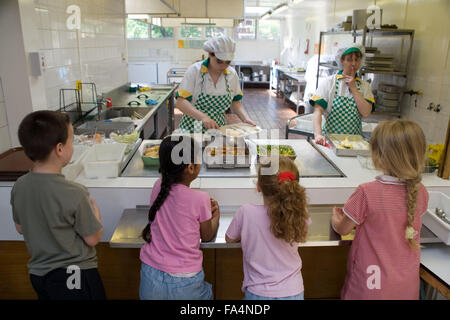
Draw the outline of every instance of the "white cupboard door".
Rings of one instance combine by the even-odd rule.
[[[157,63],[129,63],[128,69],[130,82],[141,83],[158,83],[158,70]]]

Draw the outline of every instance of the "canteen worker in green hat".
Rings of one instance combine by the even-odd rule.
[[[220,36],[204,42],[203,49],[208,52],[208,59],[195,63],[188,68],[176,94],[177,101],[175,106],[184,113],[179,126],[179,131],[193,133],[204,132],[209,129],[217,129],[226,124],[225,117],[225,112],[230,108],[239,117],[242,122],[254,125],[256,124],[250,119],[241,102],[243,95],[239,83],[239,78],[234,68],[229,66],[234,57],[235,47],[235,42],[230,37],[224,36]]]
[[[326,140],[324,136],[331,133],[340,134],[353,134],[362,135],[362,124],[361,119],[369,116],[372,110],[374,99],[369,83],[360,79],[357,72],[363,63],[365,52],[364,47],[354,44],[350,46],[340,48],[337,52],[335,60],[342,69],[337,73],[324,79],[320,82],[316,92],[310,99],[310,104],[314,106],[313,121],[315,142],[322,145],[326,145]],[[322,128],[322,113],[325,117],[325,123],[324,128]]]

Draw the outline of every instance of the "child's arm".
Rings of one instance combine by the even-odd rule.
[[[339,234],[342,235],[346,235],[350,233],[357,225],[357,224],[345,215],[342,208],[340,208],[334,207],[333,210],[331,220],[332,226],[335,231]]]
[[[89,246],[91,247],[95,247],[97,245],[101,238],[103,230],[103,228],[101,228],[97,233],[84,237],[83,238],[84,242]],[[91,197],[90,199],[95,217],[97,218],[100,223],[101,223],[100,211],[94,200]]]
[[[201,239],[203,242],[207,242],[212,240],[215,236],[217,232],[219,224],[220,214],[220,210],[217,201],[211,198],[210,200],[211,202],[212,219],[205,221],[200,224],[200,231]]]
[[[225,238],[227,243],[235,243],[240,242],[241,239],[240,238],[236,239],[233,239],[229,237],[228,236],[226,233]]]

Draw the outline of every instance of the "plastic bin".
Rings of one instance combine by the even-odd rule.
[[[313,114],[311,113],[312,114],[307,114],[307,115],[295,118],[296,124],[296,128],[302,131],[310,132],[314,132],[313,127]],[[322,129],[325,125],[325,118],[322,114]]]
[[[83,159],[86,155],[89,149],[89,147],[84,145],[74,145],[74,151],[71,160],[68,165],[67,165],[62,169],[62,173],[68,181],[69,180],[74,180],[79,175],[83,168],[83,164],[82,161]]]
[[[97,144],[92,147],[84,158],[83,161],[85,174],[87,178],[114,178],[119,176],[121,164],[128,144],[118,143],[113,144]]]
[[[450,198],[444,194],[440,192],[434,192],[430,191],[429,194],[428,210],[426,212],[422,217],[422,223],[428,228],[441,240],[447,245],[450,245],[450,224],[447,223],[435,214],[435,209],[438,208],[442,210],[450,217]]]

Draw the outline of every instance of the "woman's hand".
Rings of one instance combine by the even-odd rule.
[[[246,119],[241,122],[249,124],[253,126],[256,126],[256,124],[251,120],[247,118],[248,119]]]
[[[321,145],[325,146],[326,144],[326,138],[323,136],[319,134],[318,134],[316,135],[315,136],[315,143]]]
[[[205,114],[201,119],[201,120],[203,124],[207,130],[212,129],[219,129],[219,127],[217,123],[207,115]]]
[[[351,91],[357,90],[355,78],[352,76],[344,75],[344,80],[345,82],[348,86]]]
[[[220,211],[219,206],[217,201],[212,198],[210,198],[211,203],[211,207],[212,217],[213,218],[216,216],[220,216]]]

